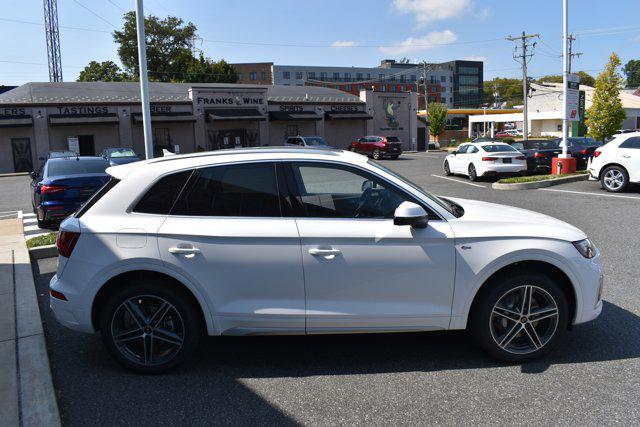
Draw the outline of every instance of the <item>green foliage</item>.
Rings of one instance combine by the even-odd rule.
[[[595,83],[594,77],[583,71],[580,71],[577,73],[580,77],[580,84],[592,87],[594,87]],[[537,79],[538,83],[546,82],[551,83],[563,83],[563,75],[550,75]]]
[[[47,234],[35,237],[27,240],[26,244],[28,248],[32,248],[42,246],[55,244],[57,233],[53,232]]]
[[[588,109],[585,122],[588,127],[588,135],[598,140],[603,140],[613,135],[615,131],[620,128],[626,116],[619,95],[622,78],[617,71],[621,63],[617,53],[612,53],[604,71],[599,74],[596,80],[592,106]]]
[[[521,105],[523,101],[522,88],[522,80],[514,78],[494,78],[493,80],[484,82],[484,102],[491,104],[498,102],[506,102],[507,106],[510,107],[514,105]]]
[[[640,60],[629,60],[622,69],[626,77],[627,81],[627,87],[640,87]]]
[[[583,175],[589,173],[585,170],[577,171],[573,173],[567,174],[559,174],[561,175],[554,174],[536,175],[520,176],[505,178],[498,180],[498,183],[503,183],[507,184],[514,183],[518,183],[535,182],[547,180],[551,180],[564,177],[578,175]]]
[[[197,57],[193,55],[194,47],[194,42],[197,38],[196,26],[190,22],[185,24],[182,19],[170,16],[164,19],[154,16],[145,17],[145,31],[148,75],[150,81],[173,82],[212,82],[233,83],[237,82],[237,74],[235,69],[223,60],[217,62],[205,57],[202,53]],[[124,23],[122,29],[113,32],[114,41],[118,44],[118,55],[126,72],[121,71],[117,65],[110,61],[99,63],[93,60],[80,75],[79,81],[112,81],[137,80],[139,74],[135,12],[131,11],[124,14]]]
[[[82,82],[92,81],[115,82],[126,81],[131,79],[120,69],[118,65],[111,61],[98,62],[96,61],[91,61],[80,73],[77,81]]]
[[[444,132],[446,124],[447,108],[445,104],[439,103],[430,103],[428,107],[429,131],[430,135],[438,137],[440,135]]]

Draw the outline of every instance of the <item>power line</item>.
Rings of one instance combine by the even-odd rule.
[[[537,43],[529,44],[527,40],[534,38],[539,38],[539,34],[526,34],[524,30],[521,36],[515,37],[510,36],[506,39],[513,42],[520,41],[520,54],[518,54],[518,46],[516,45],[513,57],[515,61],[521,63],[522,67],[523,100],[523,134],[528,136],[528,90],[527,69],[527,65],[533,55],[533,50],[531,53],[527,53],[528,48],[534,49]]]
[[[105,18],[103,17],[99,14],[81,3],[77,0],[73,0],[74,2],[104,22],[117,29],[117,27]]]

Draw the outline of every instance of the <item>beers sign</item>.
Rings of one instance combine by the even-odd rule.
[[[6,108],[0,108],[0,116],[23,116],[27,114],[25,108],[8,107]]]

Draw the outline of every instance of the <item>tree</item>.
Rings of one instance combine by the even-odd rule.
[[[613,135],[615,131],[620,128],[626,116],[619,95],[622,78],[617,70],[620,66],[621,62],[615,51],[610,57],[604,71],[598,74],[595,84],[595,90],[593,96],[593,102],[586,115],[586,124],[588,127],[588,135],[598,140],[602,140]]]
[[[445,104],[439,103],[429,103],[428,108],[429,132],[431,136],[438,137],[444,132],[446,124],[446,118],[448,110]]]
[[[98,62],[96,61],[91,61],[80,73],[77,81],[108,81],[117,82],[130,80],[128,76],[122,71],[118,65],[111,61]]]
[[[627,81],[627,87],[640,87],[640,60],[629,60],[623,68],[623,72],[625,73]]]
[[[235,83],[237,80],[237,73],[234,67],[223,60],[216,62],[200,54],[199,58],[193,58],[188,64],[186,70],[185,75],[180,77],[186,82],[230,82]]]
[[[595,83],[594,77],[583,71],[580,71],[577,73],[580,77],[580,84],[592,87],[594,87]],[[545,82],[550,83],[563,83],[563,75],[550,75],[541,78],[537,80],[539,84]]]
[[[520,79],[512,78],[495,78],[490,81],[485,81],[483,86],[484,90],[484,102],[491,104],[502,102],[506,102],[507,106],[520,105],[522,104],[522,82]]]

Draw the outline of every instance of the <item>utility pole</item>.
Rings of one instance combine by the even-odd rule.
[[[46,38],[49,74],[50,82],[63,82],[62,72],[61,57],[58,23],[57,0],[43,0]]]
[[[518,46],[516,45],[513,57],[515,61],[521,63],[522,67],[523,98],[523,139],[528,139],[528,93],[527,70],[527,64],[533,55],[533,53],[527,53],[528,47],[535,48],[536,43],[530,44],[527,41],[532,38],[538,38],[540,34],[527,34],[523,31],[521,36],[514,37],[512,36],[507,37],[507,40],[512,41],[521,41],[520,50],[520,54],[518,54]]]
[[[579,57],[584,53],[573,53],[573,43],[576,39],[573,35],[572,33],[568,38],[568,73],[571,74],[572,66],[572,59],[574,56]]]
[[[568,0],[563,0],[563,50],[562,48],[563,56],[563,104],[562,127],[562,153],[560,157],[565,159],[569,157],[567,148],[568,146],[568,128],[569,124],[567,114],[567,107],[568,103],[567,99],[568,91],[568,80],[570,65],[570,53],[568,50]]]
[[[144,138],[145,154],[146,159],[153,159],[153,146],[149,98],[148,85],[147,63],[146,54],[146,45],[144,21],[144,17],[143,0],[136,0],[136,22],[138,49],[140,83]]]

